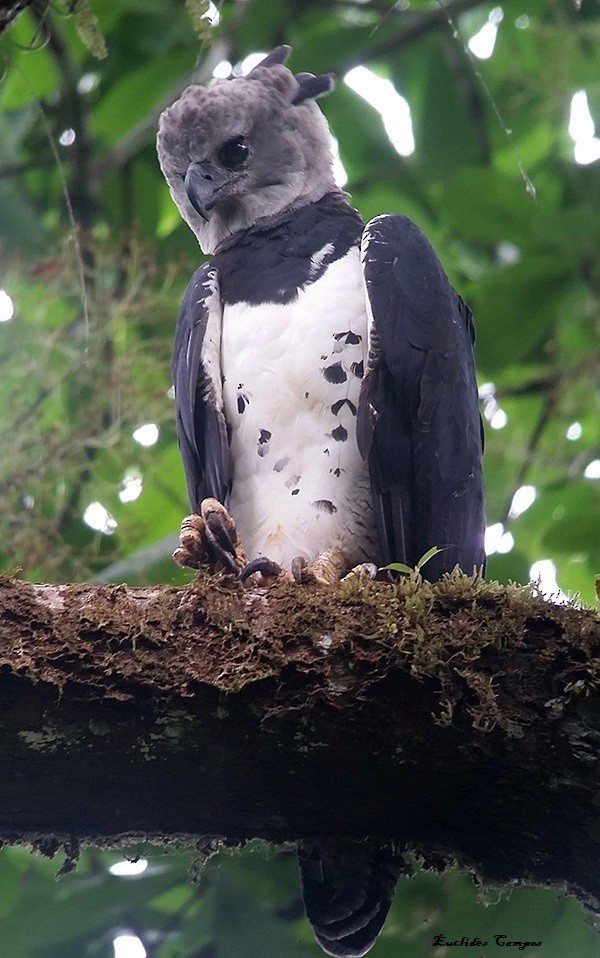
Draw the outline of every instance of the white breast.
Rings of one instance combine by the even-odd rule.
[[[329,547],[341,546],[351,563],[378,559],[367,468],[359,453],[356,440],[356,415],[362,372],[366,364],[367,318],[358,249],[354,249],[329,267],[321,278],[299,293],[297,301],[286,305],[266,304],[257,306],[240,303],[224,307],[221,346],[224,411],[230,428],[233,482],[229,506],[250,558],[263,554],[287,567],[296,555],[312,559]]]

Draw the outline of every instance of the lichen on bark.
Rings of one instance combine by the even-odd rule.
[[[0,580],[0,694],[4,703],[0,747],[7,772],[0,784],[0,828],[9,842],[31,838],[51,849],[57,841],[113,843],[141,836],[168,841],[181,836],[196,844],[209,834],[236,843],[256,836],[277,842],[318,837],[377,838],[418,850],[429,863],[455,859],[492,882],[529,881],[567,887],[594,909],[600,900],[597,870],[600,786],[600,618],[589,610],[547,602],[531,587],[504,586],[455,573],[432,585],[412,574],[395,584],[358,582],[317,589],[282,584],[269,589],[245,589],[232,578],[201,575],[188,587],[42,586],[11,579]]]

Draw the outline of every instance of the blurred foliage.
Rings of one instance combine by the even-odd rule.
[[[252,843],[239,853],[223,852],[207,862],[196,885],[189,882],[191,852],[140,846],[129,850],[133,861],[147,861],[147,868],[139,875],[115,876],[108,869],[124,858],[116,854],[87,851],[82,855],[77,871],[55,880],[58,865],[18,847],[0,852],[0,914],[3,954],[17,958],[114,958],[114,939],[123,934],[138,937],[150,958],[316,958],[323,956],[302,916],[295,854],[288,851],[266,857],[261,843]],[[542,942],[541,947],[511,949],[526,958],[600,958],[598,935],[584,921],[583,911],[576,902],[539,889],[517,889],[501,894],[487,889],[476,890],[469,879],[452,869],[440,876],[417,869],[414,877],[401,880],[383,933],[372,953],[374,958],[443,958],[448,949],[432,947],[437,934],[451,941],[465,936],[487,942],[487,947],[468,949],[477,957],[502,958],[507,945],[497,945],[493,936],[505,935],[509,940]]]
[[[600,13],[595,3],[547,5],[546,0],[506,0],[492,57],[476,62],[464,43],[488,22],[492,6],[471,0],[451,0],[444,11],[429,0],[396,5],[389,0],[305,0],[295,3],[255,0],[222,1],[218,26],[206,1],[122,0],[82,5],[77,23],[66,4],[35,3],[0,39],[3,73],[0,85],[0,282],[16,303],[14,320],[0,326],[0,429],[5,451],[1,468],[0,562],[7,570],[21,566],[28,578],[55,580],[114,575],[132,582],[186,579],[168,561],[173,535],[187,506],[175,444],[169,388],[169,351],[177,305],[187,279],[201,257],[189,229],[179,220],[155,160],[154,139],[158,114],[192,76],[205,82],[219,58],[238,64],[246,54],[291,41],[293,69],[344,72],[361,62],[393,82],[410,104],[417,149],[409,157],[398,156],[387,136],[379,113],[342,83],[322,104],[337,140],[354,202],[366,218],[384,211],[406,212],[421,225],[439,252],[455,285],[474,308],[478,332],[477,358],[481,384],[490,382],[485,410],[499,428],[487,428],[486,475],[490,524],[502,522],[515,541],[511,552],[490,556],[489,573],[502,581],[527,579],[532,563],[544,558],[556,563],[559,586],[592,602],[600,557],[600,484],[583,472],[600,455],[598,311],[600,292],[600,182],[597,163],[577,165],[568,133],[569,106],[576,89],[587,89],[592,114],[600,105]],[[91,502],[100,502],[117,524],[110,535],[93,531],[82,517]],[[521,485],[535,485],[538,499],[525,514],[509,518],[511,499]],[[160,426],[158,444],[144,449],[131,436],[146,421]],[[122,481],[133,470],[142,477],[142,493],[136,501],[121,501]],[[81,15],[94,24],[95,43],[81,40]],[[105,41],[109,56],[98,61],[99,37]],[[66,210],[65,192],[79,229],[75,232]],[[566,438],[571,424],[578,423],[577,438]],[[83,306],[81,270],[85,277],[87,306]]]
[[[552,559],[562,588],[592,601],[600,557],[600,481],[583,473],[599,456],[600,166],[575,164],[568,129],[570,101],[577,90],[586,89],[593,118],[600,123],[600,9],[594,0],[504,0],[492,57],[474,61],[464,44],[488,22],[493,5],[476,0],[404,0],[222,0],[219,24],[205,0],[88,0],[76,21],[68,3],[38,0],[0,37],[0,286],[13,298],[14,318],[0,324],[0,492],[0,567],[35,580],[63,581],[91,577],[143,583],[186,580],[168,558],[187,502],[174,434],[168,359],[177,306],[189,276],[201,258],[193,237],[177,215],[155,160],[154,139],[159,112],[193,76],[205,83],[219,59],[238,64],[248,53],[293,43],[292,69],[344,73],[360,63],[392,81],[410,104],[417,149],[401,158],[390,144],[379,114],[342,83],[321,103],[338,143],[353,201],[366,218],[385,211],[407,213],[424,229],[477,318],[479,382],[487,384],[484,412],[503,428],[486,428],[486,475],[490,524],[502,522],[515,539],[512,551],[490,556],[489,575],[523,582],[535,560]],[[317,954],[306,927],[283,919],[297,886],[294,867],[286,857],[265,863],[255,854],[214,864],[198,890],[185,884],[188,856],[158,855],[139,879],[112,879],[100,854],[88,853],[78,871],[53,884],[54,864],[30,859],[15,848],[2,853],[0,872],[3,948],[12,956],[112,956],[112,931],[126,926],[142,936],[149,954],[164,958]],[[544,940],[543,958],[600,956],[575,904],[538,891],[522,891],[486,910],[477,904],[466,878],[424,875],[402,884],[393,913],[373,958],[431,955],[434,928],[449,935],[502,933]],[[101,502],[116,524],[109,534],[91,530],[82,516],[92,502]],[[515,491],[524,484],[536,486],[538,499],[517,519],[507,515]],[[132,435],[145,422],[160,427],[157,444],[143,448]],[[143,487],[136,501],[124,494],[133,474]]]

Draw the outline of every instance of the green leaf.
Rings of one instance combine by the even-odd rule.
[[[444,551],[449,547],[440,547],[434,546],[425,552],[417,562],[416,568],[420,571],[423,566],[427,564],[434,556]]]
[[[67,875],[57,883],[54,879],[58,865],[48,863],[49,868],[40,866],[35,858],[31,858],[29,868],[21,877],[19,901],[3,919],[2,930],[3,947],[11,958],[46,958],[51,948],[58,947],[67,948],[71,943],[78,942],[80,947],[106,929],[126,923],[126,916],[135,908],[143,905],[156,894],[170,887],[174,883],[169,869],[133,878],[115,878],[104,869]],[[48,869],[52,876],[49,882]]]
[[[370,170],[376,169],[378,174],[390,177],[397,174],[399,178],[404,167],[403,162],[390,143],[380,114],[359,96],[341,83],[324,102],[324,109],[331,120],[331,130],[338,140],[341,159],[351,182],[362,178]]]
[[[240,50],[245,53],[260,51],[267,52],[281,42],[281,32],[290,21],[290,5],[289,0],[280,0],[275,4],[270,0],[254,0],[254,2],[244,5],[242,19],[238,35],[239,37]]]
[[[58,69],[48,50],[39,41],[37,25],[26,11],[12,26],[9,34],[10,46],[7,53],[8,40],[2,39],[1,46],[3,75],[0,80],[0,104],[3,110],[11,111],[50,95],[57,87],[60,81]],[[22,54],[18,55],[18,49],[22,47]]]
[[[383,571],[391,571],[404,573],[408,574],[412,574],[415,570],[406,564],[398,562],[394,562],[382,567]]]
[[[531,561],[517,549],[513,549],[507,554],[494,554],[487,559],[486,578],[505,584],[512,582],[517,584],[524,585],[530,581],[529,570],[531,566]]]
[[[463,236],[488,243],[510,242],[521,248],[531,245],[532,231],[541,212],[533,199],[526,191],[522,180],[516,175],[509,176],[488,168],[472,166],[462,166],[449,177],[439,194],[438,203],[441,217],[453,228],[460,231]]]
[[[548,320],[561,314],[563,301],[570,295],[575,279],[573,262],[564,257],[527,255],[513,265],[499,266],[492,269],[474,285],[467,295],[473,307],[478,335],[477,344],[477,362],[490,375],[509,364],[541,361],[552,334],[554,324]]]
[[[130,128],[145,117],[148,113],[173,87],[176,82],[182,80],[193,65],[189,53],[177,51],[163,55],[120,77],[101,99],[92,116],[91,123],[93,134],[112,144],[125,135]]]
[[[457,168],[477,161],[479,150],[475,134],[475,127],[468,110],[468,103],[457,82],[457,71],[453,62],[456,56],[456,51],[443,35],[429,36],[419,45],[418,54],[425,80],[418,109],[413,112],[413,126],[416,148],[416,158],[422,170],[432,181],[443,180]]]

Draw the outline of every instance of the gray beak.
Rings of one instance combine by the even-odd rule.
[[[198,213],[207,222],[209,218],[207,214],[214,206],[219,199],[223,198],[229,194],[229,188],[236,181],[227,171],[219,169],[209,161],[202,163],[193,163],[189,166],[184,179],[184,187],[191,204]]]

